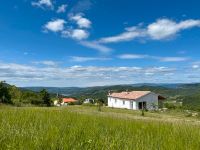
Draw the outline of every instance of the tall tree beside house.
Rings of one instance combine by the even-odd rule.
[[[5,103],[9,103],[7,104],[11,103],[10,104],[12,103],[11,98],[11,96],[9,92],[9,88],[5,85],[7,85],[5,81],[1,81],[0,84],[0,102]]]
[[[99,111],[101,111],[101,107],[103,106],[103,101],[104,103],[103,99],[99,99],[95,102],[97,102],[98,110]]]
[[[46,104],[49,108],[51,105],[51,100],[50,95],[47,91],[47,90],[44,89],[40,91],[40,94],[42,98],[44,104]]]

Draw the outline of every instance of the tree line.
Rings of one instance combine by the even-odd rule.
[[[1,81],[0,84],[0,103],[16,105],[16,106],[29,105],[34,105],[47,106],[51,106],[52,104],[52,102],[50,94],[44,89],[43,89],[39,92],[34,92],[26,90],[25,91],[21,90],[18,88],[16,86],[7,84],[5,81]]]

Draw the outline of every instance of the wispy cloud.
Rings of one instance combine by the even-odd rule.
[[[64,5],[60,5],[57,10],[56,12],[59,13],[65,13],[66,11],[66,9],[68,5],[66,4],[62,4]]]
[[[146,55],[132,54],[121,54],[123,55],[119,55],[118,58],[123,59],[140,59],[147,58],[150,56]]]
[[[102,61],[111,60],[111,58],[97,57],[84,57],[76,56],[72,56],[71,59],[71,61],[76,62],[80,62],[93,61]]]
[[[164,62],[180,62],[189,60],[191,58],[185,57],[166,57],[154,56],[150,55],[134,54],[122,54],[118,56],[118,58],[123,59],[149,59],[158,60]]]
[[[48,8],[53,9],[54,8],[53,4],[51,0],[37,0],[39,1],[34,1],[31,3],[33,7],[34,6],[39,7],[45,9],[43,8]]]
[[[112,49],[103,45],[92,41],[93,42],[89,41],[81,41],[80,44],[89,48],[97,50],[103,53],[108,53],[112,51]]]
[[[39,65],[38,64],[49,66],[56,66],[61,63],[59,62],[49,60],[46,60],[42,61],[35,61],[31,63]]]
[[[91,8],[92,4],[93,4],[91,0],[78,0],[76,4],[71,8],[70,12],[73,13],[81,13],[79,12],[83,13],[85,11],[89,10]]]
[[[159,61],[168,62],[177,62],[186,61],[190,59],[186,57],[157,57],[157,59],[161,60]],[[155,56],[155,58],[156,58],[156,57]]]
[[[139,27],[133,27],[131,28],[127,28],[125,29],[126,31],[118,35],[109,37],[101,38],[99,41],[99,43],[113,43],[126,41],[130,41],[134,39],[139,37],[143,37],[146,36],[145,30],[144,32],[143,30],[138,28]]]
[[[133,40],[137,38],[151,39],[154,40],[164,40],[169,39],[176,36],[180,31],[195,27],[200,27],[200,20],[197,20],[191,19],[178,22],[173,21],[175,20],[167,19],[159,19],[155,22],[150,24],[146,27],[143,27],[142,29],[141,25],[128,28],[125,29],[125,32],[121,33],[120,34],[108,37],[106,37],[99,39],[99,42],[102,43],[113,43],[127,41]]]

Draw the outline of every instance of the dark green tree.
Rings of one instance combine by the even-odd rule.
[[[44,104],[45,104],[49,107],[50,107],[52,102],[51,101],[50,95],[47,91],[47,90],[44,89],[40,91],[40,94]]]
[[[11,96],[9,92],[9,89],[5,81],[1,81],[0,84],[0,102],[10,104],[12,103],[11,98]]]
[[[103,101],[104,103],[103,99],[99,99],[95,102],[97,102],[98,110],[99,111],[103,110],[101,109],[103,105]]]

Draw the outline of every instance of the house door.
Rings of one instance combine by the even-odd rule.
[[[130,101],[130,109],[133,109],[133,101]]]
[[[138,108],[141,109],[146,109],[146,102],[139,102],[138,104]]]

